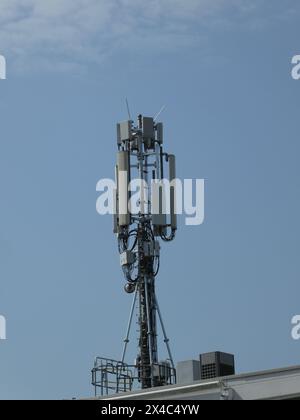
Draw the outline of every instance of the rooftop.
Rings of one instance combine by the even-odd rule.
[[[252,373],[217,378],[212,380],[198,381],[185,385],[175,385],[131,392],[99,398],[106,400],[300,400],[300,365],[292,367]]]

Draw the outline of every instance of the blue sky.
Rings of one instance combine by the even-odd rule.
[[[300,53],[299,34],[300,4],[296,1],[226,0],[121,0],[117,1],[69,0],[2,0],[0,4],[0,52],[7,58],[7,80],[0,82],[0,180],[1,196],[0,249],[0,313],[7,318],[7,342],[0,342],[0,398],[59,398],[91,395],[90,368],[96,355],[119,358],[130,306],[130,297],[124,294],[116,242],[111,229],[111,219],[96,214],[96,184],[99,178],[113,177],[116,147],[115,123],[127,117],[123,98],[128,96],[133,114],[153,115],[166,103],[164,118],[167,150],[177,155],[178,175],[183,178],[204,178],[206,182],[205,224],[198,227],[186,227],[182,218],[176,242],[164,246],[158,288],[158,294],[176,361],[197,357],[200,352],[221,350],[236,353],[238,373],[299,364],[300,343],[291,340],[291,317],[300,312],[299,295],[300,198],[299,145],[300,82],[291,79],[291,58]],[[130,358],[134,358],[136,341],[133,336]]]

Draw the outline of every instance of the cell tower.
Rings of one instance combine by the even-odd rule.
[[[121,360],[117,361],[97,357],[91,374],[96,396],[99,388],[102,395],[130,391],[136,386],[144,389],[176,383],[176,372],[155,289],[155,282],[160,268],[160,240],[167,242],[174,240],[177,227],[176,200],[176,179],[175,156],[163,152],[163,123],[156,123],[155,118],[139,116],[136,124],[131,120],[117,124],[117,139],[118,149],[116,171],[116,181],[114,223],[114,233],[117,235],[121,266],[126,280],[125,291],[134,295]],[[128,365],[125,361],[132,323],[135,311],[137,310],[139,335],[138,342],[138,354],[134,365]],[[168,354],[168,360],[161,362],[158,355],[158,322],[159,320]],[[168,166],[168,178],[166,181],[164,172]],[[134,181],[136,185],[136,192],[132,193]]]

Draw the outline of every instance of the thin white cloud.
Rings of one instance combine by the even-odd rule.
[[[238,9],[242,13],[249,10],[245,7],[245,0],[0,0],[0,53],[9,54],[15,62],[21,66],[32,62],[51,67],[55,62],[55,67],[68,70],[77,64],[81,64],[88,61],[100,61],[116,51],[151,48],[168,50],[184,46],[190,46],[196,43],[200,25],[209,19],[218,19],[224,10],[232,7]]]

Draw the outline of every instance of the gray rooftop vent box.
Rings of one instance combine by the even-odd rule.
[[[215,378],[220,377],[235,375],[235,360],[234,355],[220,352],[211,352],[213,353],[208,353],[200,355],[200,376],[201,380],[211,379]]]
[[[200,379],[200,362],[196,360],[189,360],[187,361],[179,362],[177,366],[177,383],[181,385],[188,384],[190,384],[195,381],[199,381]]]

